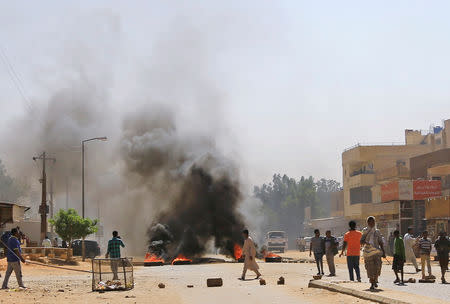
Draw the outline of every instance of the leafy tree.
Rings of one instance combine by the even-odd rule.
[[[69,244],[69,248],[70,248],[72,240],[81,238],[83,239],[89,235],[95,233],[98,229],[97,225],[98,221],[97,219],[93,220],[79,216],[75,209],[70,209],[66,210],[60,209],[58,213],[51,219],[49,221],[55,228],[56,233],[65,241]]]
[[[258,187],[254,186],[254,196],[260,199],[263,203],[262,211],[266,218],[266,225],[263,229],[270,230],[281,229],[288,232],[290,243],[295,242],[295,238],[299,236],[303,231],[305,216],[304,211],[306,206],[311,208],[312,217],[321,217],[326,215],[329,210],[327,203],[330,199],[330,192],[338,191],[340,188],[340,184],[333,180],[321,179],[316,182],[313,177],[302,177],[298,180],[291,178],[286,175],[274,174],[271,182]]]

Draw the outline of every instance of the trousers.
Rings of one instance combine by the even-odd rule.
[[[20,287],[24,287],[23,280],[22,282],[22,277],[21,266],[19,261],[15,262],[7,262],[7,268],[4,280],[2,286],[3,290],[4,289],[8,288],[8,282],[11,275],[13,271],[14,271],[18,284]]]

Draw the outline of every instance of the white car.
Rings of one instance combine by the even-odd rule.
[[[283,253],[288,250],[288,238],[286,232],[282,231],[269,231],[266,235],[266,242],[267,250],[270,251],[278,251]]]

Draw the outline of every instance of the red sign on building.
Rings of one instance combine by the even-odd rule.
[[[441,181],[439,180],[415,180],[413,183],[413,199],[416,200],[423,200],[427,198],[433,197],[437,197],[442,195],[442,188]]]

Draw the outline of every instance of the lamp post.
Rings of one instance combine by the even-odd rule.
[[[105,136],[103,137],[98,137],[82,140],[82,217],[84,220],[85,216],[85,187],[84,183],[85,177],[84,178],[85,166],[85,160],[84,162],[85,156],[84,157],[85,151],[85,143],[91,141],[97,140],[106,141],[107,137]],[[83,236],[82,241],[82,260],[85,261],[85,241]]]

